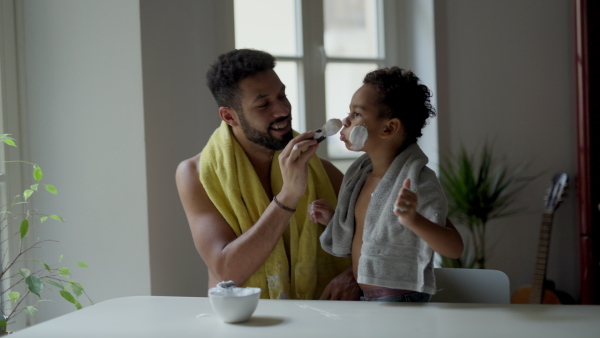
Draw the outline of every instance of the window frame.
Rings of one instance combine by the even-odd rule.
[[[23,2],[9,0],[0,2],[0,124],[3,133],[7,133],[17,140],[19,148],[11,148],[8,153],[4,145],[0,151],[0,159],[3,163],[0,167],[0,200],[3,211],[10,197],[20,195],[24,190],[25,184],[24,179],[28,174],[26,166],[18,165],[5,165],[4,161],[14,161],[28,158],[27,119],[25,105],[26,99],[25,95],[26,91],[24,78],[24,64],[19,60],[25,60],[22,35],[23,29]],[[18,316],[15,320],[18,327],[34,325],[34,319],[29,316]],[[3,240],[18,230],[18,223],[11,226],[0,232],[0,239]],[[2,311],[11,311],[12,303],[1,298],[3,306]],[[11,280],[6,278],[1,287],[7,288]],[[29,244],[32,236],[23,240]],[[26,304],[30,305],[32,300],[28,299]]]
[[[305,1],[301,0],[295,0],[297,12],[296,19],[297,37],[300,43],[298,47],[299,55],[295,57],[274,55],[279,61],[290,61],[297,62],[298,68],[298,107],[294,107],[301,131],[316,128],[313,126],[322,126],[326,121],[326,98],[325,71],[328,64],[333,63],[376,63],[380,68],[390,64],[390,56],[387,52],[386,42],[391,38],[387,37],[394,34],[386,32],[387,28],[385,23],[389,21],[385,17],[387,6],[393,6],[393,1],[376,0],[377,25],[378,47],[378,57],[369,58],[333,57],[326,54],[324,44],[324,4],[322,0]],[[353,160],[357,157],[331,158],[328,153],[327,147],[320,147],[317,154],[323,158],[336,161]]]
[[[408,0],[399,2],[395,0],[377,0],[378,29],[380,54],[380,58],[359,58],[327,57],[324,52],[323,0],[295,0],[296,12],[297,42],[298,55],[294,56],[273,54],[278,61],[289,61],[296,62],[298,71],[298,105],[293,107],[294,119],[298,121],[298,132],[313,129],[324,124],[326,120],[325,64],[337,62],[375,63],[380,67],[397,66],[415,71],[423,81],[433,92],[432,104],[437,108],[436,95],[437,88],[436,77],[433,0]],[[425,129],[419,143],[430,159],[430,165],[434,171],[438,172],[438,151],[437,120],[433,119]],[[332,158],[328,155],[326,147],[320,147],[317,155],[332,162],[343,171],[356,157]],[[423,58],[423,51],[427,52],[427,57]]]

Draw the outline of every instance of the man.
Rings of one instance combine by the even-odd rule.
[[[311,131],[294,137],[291,127],[291,106],[286,97],[284,85],[274,71],[275,61],[270,54],[254,50],[242,49],[225,53],[212,65],[207,74],[208,85],[217,102],[222,123],[212,136],[201,154],[181,162],[176,171],[176,184],[190,227],[196,248],[208,267],[210,288],[222,281],[232,280],[238,285],[262,287],[262,298],[329,299],[359,299],[359,289],[353,277],[349,260],[334,257],[324,252],[319,245],[319,237],[324,227],[310,221],[307,214],[308,202],[321,198],[337,203],[337,196],[343,176],[332,164],[315,156],[318,146]]]

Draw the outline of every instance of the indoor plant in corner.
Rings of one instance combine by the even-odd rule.
[[[448,199],[449,209],[449,216],[457,226],[465,226],[468,238],[465,238],[465,249],[461,258],[453,259],[442,257],[442,267],[474,268],[486,268],[486,225],[490,220],[517,214],[524,210],[520,208],[512,208],[518,194],[522,189],[539,175],[527,176],[523,174],[527,166],[522,164],[514,168],[509,167],[505,162],[494,161],[493,153],[493,145],[485,141],[479,153],[470,154],[463,145],[457,155],[449,158],[445,158],[440,169],[440,180]]]
[[[63,218],[57,215],[40,213],[30,207],[30,199],[32,195],[43,189],[53,195],[57,195],[57,189],[52,185],[40,183],[43,177],[42,169],[36,164],[24,161],[5,161],[6,164],[13,163],[24,164],[32,167],[34,183],[20,195],[14,196],[3,205],[0,214],[0,296],[1,302],[0,335],[6,334],[6,326],[12,322],[16,317],[24,312],[34,317],[38,303],[46,301],[42,296],[45,290],[58,292],[64,300],[72,304],[78,309],[83,308],[78,298],[85,293],[82,285],[71,278],[71,271],[67,266],[61,265],[62,254],[54,264],[47,264],[41,259],[36,258],[36,250],[46,243],[58,241],[47,239],[32,239],[31,230],[34,225],[43,223],[48,220],[52,220],[64,222]],[[0,134],[0,140],[5,144],[16,147],[14,139],[8,134]],[[77,262],[78,267],[87,268],[86,264],[82,262]]]

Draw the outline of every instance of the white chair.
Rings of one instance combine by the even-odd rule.
[[[448,268],[434,268],[437,292],[431,298],[430,302],[455,303],[501,303],[506,304],[510,303],[510,283],[508,277],[504,272],[496,270],[484,269]]]

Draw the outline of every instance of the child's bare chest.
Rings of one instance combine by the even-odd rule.
[[[362,229],[364,226],[364,222],[365,218],[371,198],[372,194],[377,187],[381,179],[379,178],[373,178],[369,177],[365,182],[358,197],[357,201],[355,205],[355,217],[356,227],[362,234]]]
[[[352,247],[352,251],[353,271],[356,278],[357,276],[358,264],[361,253],[364,224],[365,218],[371,198],[371,195],[374,191],[379,183],[380,179],[376,178],[371,178],[369,177],[364,184],[358,197],[354,209],[355,215],[355,229]],[[368,287],[365,285],[361,285],[361,287]]]

